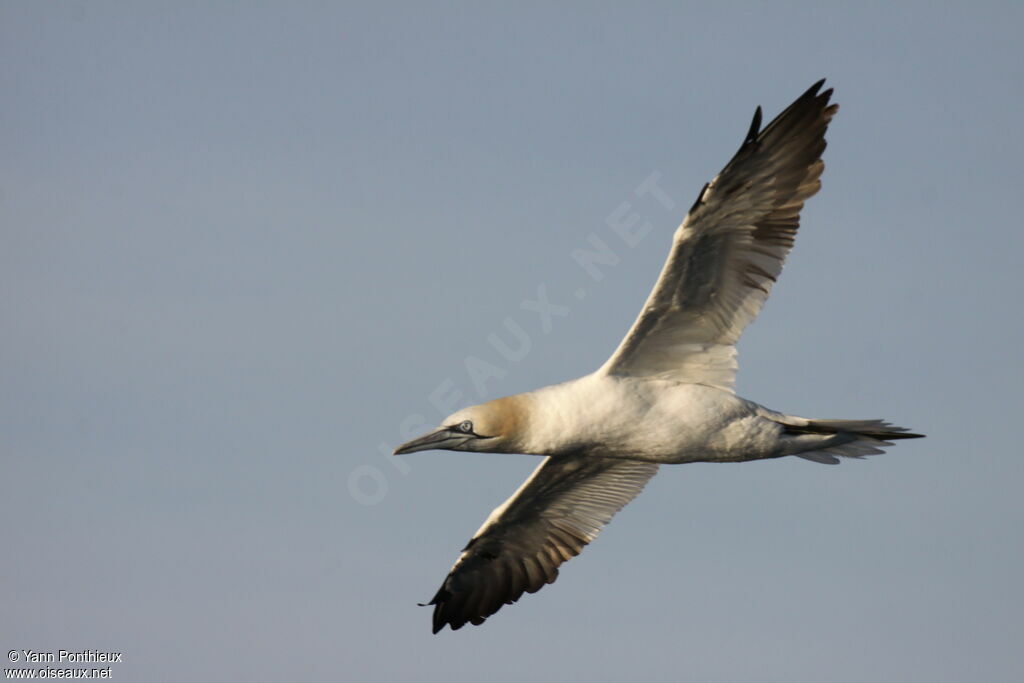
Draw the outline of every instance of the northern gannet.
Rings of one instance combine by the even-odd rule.
[[[822,80],[812,86],[762,131],[760,106],[738,152],[712,181],[704,186],[675,235],[668,259],[637,320],[610,359],[595,372],[578,379],[462,409],[445,419],[437,430],[397,447],[395,455],[431,449],[543,455],[547,456],[517,491],[493,511],[467,544],[432,600],[434,634],[448,624],[454,631],[469,623],[479,625],[503,606],[556,580],[559,565],[581,552],[620,509],[637,496],[661,464],[746,461],[794,455],[824,464],[881,453],[891,440],[922,437],[882,420],[809,419],[774,411],[734,394],[737,339],[763,306],[793,244],[803,203],[819,190],[826,128],[838,109]]]

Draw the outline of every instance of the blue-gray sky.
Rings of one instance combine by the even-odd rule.
[[[1024,456],[1019,448],[1022,236],[1017,201],[1024,183],[1024,58],[1021,3],[517,3],[77,3],[0,2],[0,207],[3,343],[0,347],[0,516],[5,522],[0,645],[6,649],[123,651],[115,680],[624,680],[763,681],[1021,681]],[[740,393],[776,409],[815,417],[886,418],[929,434],[873,459],[829,468],[800,460],[669,467],[545,590],[499,612],[482,627],[431,636],[427,601],[470,534],[537,462],[526,456],[423,453],[396,459],[381,453],[429,422],[455,393],[466,403],[572,378],[598,367],[624,334],[656,276],[674,229],[697,192],[738,147],[756,104],[771,117],[820,77],[828,77],[841,109],[829,132],[823,191],[808,204],[795,250],[765,310],[741,342]],[[619,260],[596,282],[572,258],[594,235],[613,247]],[[607,221],[625,203],[653,228],[634,248],[619,242]],[[512,360],[497,353],[488,336],[513,343],[505,319],[528,334],[529,349]],[[541,289],[568,313],[549,322],[524,306]],[[671,210],[634,189],[654,172],[676,206]]]

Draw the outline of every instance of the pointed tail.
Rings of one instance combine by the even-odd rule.
[[[913,433],[902,427],[896,426],[882,420],[814,420],[806,419],[797,424],[789,422],[783,423],[783,433],[791,438],[792,454],[821,464],[839,464],[839,457],[858,458],[882,453],[884,448],[892,445],[892,441],[903,439],[924,438],[923,434]]]

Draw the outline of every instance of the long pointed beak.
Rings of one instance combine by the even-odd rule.
[[[447,446],[457,444],[465,440],[464,435],[456,435],[449,429],[443,428],[436,431],[414,439],[400,446],[394,450],[394,455],[411,453],[424,450],[437,449],[443,449]]]

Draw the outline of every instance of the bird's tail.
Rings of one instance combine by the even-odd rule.
[[[906,428],[896,426],[882,420],[815,420],[798,418],[783,423],[783,434],[788,437],[789,453],[821,464],[839,464],[839,457],[858,458],[882,453],[884,448],[892,445],[892,441],[901,439],[922,438],[923,434],[909,432]]]

